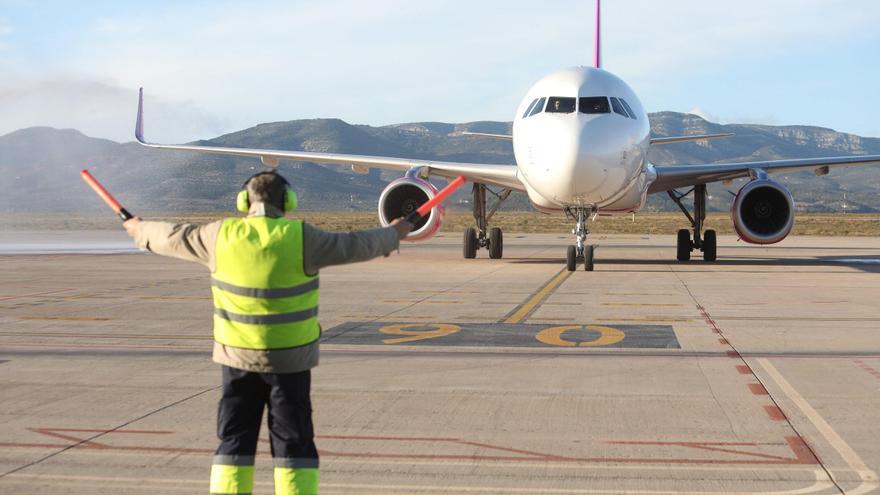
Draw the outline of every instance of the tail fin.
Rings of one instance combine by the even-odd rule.
[[[601,0],[596,0],[596,8],[595,31],[595,41],[594,66],[597,68],[601,68],[601,13],[600,4]]]

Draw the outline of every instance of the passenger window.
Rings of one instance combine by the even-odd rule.
[[[630,117],[621,104],[617,97],[610,97],[611,106],[614,112],[626,118],[630,118]]]
[[[549,97],[547,105],[546,112],[551,113],[572,113],[575,111],[576,101],[575,97]]]
[[[537,114],[541,112],[543,109],[546,98],[542,96],[538,101],[533,108],[529,114],[529,116],[532,116]]]
[[[530,115],[530,113],[533,108],[537,102],[539,98],[535,98],[529,105],[526,110],[522,116],[522,118],[525,118]]]
[[[621,103],[629,114],[630,117],[637,120],[637,116],[636,115],[633,111],[632,109],[623,98],[619,98]]]
[[[610,109],[607,97],[581,97],[579,100],[579,112],[587,114],[599,114],[610,113]]]

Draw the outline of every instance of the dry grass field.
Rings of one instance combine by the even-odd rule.
[[[110,213],[76,214],[6,214],[0,215],[0,229],[5,231],[28,230],[99,230],[120,228],[119,220]],[[880,236],[880,214],[798,214],[792,235],[849,236]],[[643,213],[635,216],[613,217],[600,217],[589,225],[593,234],[674,234],[677,229],[689,227],[686,219],[681,213]],[[551,216],[533,212],[499,212],[492,220],[491,225],[501,227],[508,233],[554,233],[567,234],[573,228],[573,222],[561,216]],[[327,230],[346,231],[375,227],[379,224],[374,212],[318,212],[298,211],[295,216]],[[143,214],[144,218],[149,220],[209,222],[231,214],[224,212],[209,213],[174,214],[164,213]],[[471,213],[455,211],[447,214],[442,228],[443,232],[456,233],[473,224]],[[733,234],[733,227],[729,215],[721,213],[711,213],[707,220],[707,227],[717,230],[719,234]]]

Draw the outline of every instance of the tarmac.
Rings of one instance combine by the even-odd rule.
[[[323,342],[320,366],[313,371],[312,393],[323,494],[674,494],[880,494],[880,239],[797,237],[771,247],[749,246],[731,237],[719,237],[718,263],[676,262],[673,236],[612,236],[591,238],[597,244],[595,272],[564,271],[564,253],[571,236],[506,234],[504,260],[490,260],[483,249],[476,260],[462,260],[460,235],[442,235],[368,263],[328,268],[321,272]],[[199,265],[133,252],[124,245],[124,234],[32,234],[12,247],[8,232],[0,242],[0,320],[0,494],[207,493],[221,372],[211,360],[211,306],[208,271]],[[271,457],[265,439],[258,454],[255,493],[272,494]]]

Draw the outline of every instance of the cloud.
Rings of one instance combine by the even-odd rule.
[[[122,142],[132,141],[136,110],[137,90],[116,85],[110,82],[70,77],[56,77],[44,79],[21,79],[14,81],[0,81],[0,107],[3,111],[0,115],[0,135],[31,126],[47,126],[59,128],[73,128],[91,136],[107,138]],[[190,102],[182,101],[157,100],[148,96],[145,102],[145,119],[148,137],[156,141],[185,141],[214,137],[222,132],[231,130],[230,125],[210,115]]]
[[[718,118],[706,111],[702,107],[697,106],[686,112],[700,117],[710,122],[719,122]]]

